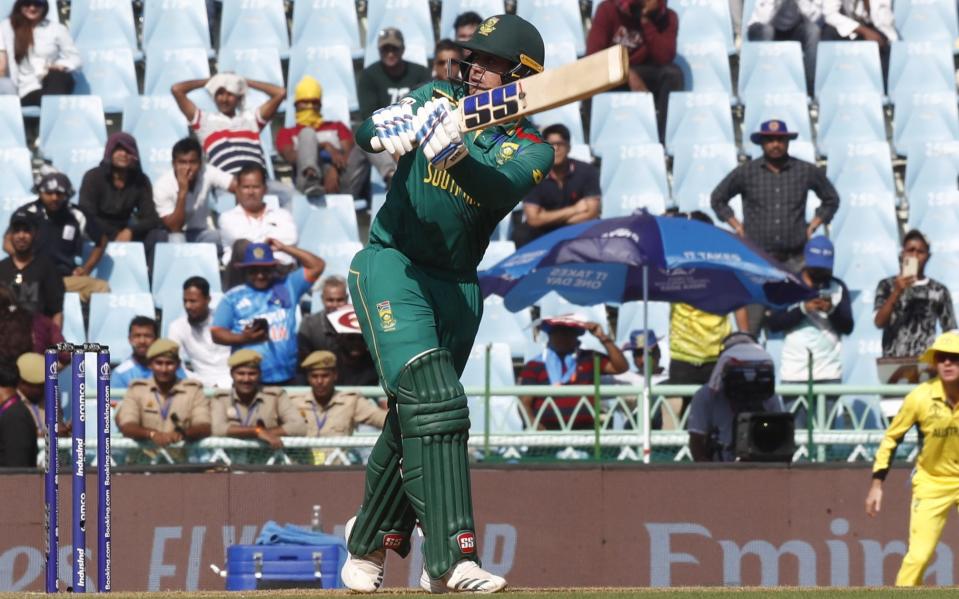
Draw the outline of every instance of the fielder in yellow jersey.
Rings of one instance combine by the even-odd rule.
[[[867,515],[874,516],[880,512],[882,497],[882,485],[897,447],[909,429],[915,424],[919,427],[921,447],[912,479],[913,494],[911,507],[908,549],[896,579],[896,586],[918,586],[922,581],[926,568],[934,553],[950,510],[959,504],[959,409],[959,331],[950,331],[939,336],[921,360],[935,365],[937,376],[931,380],[921,384],[907,396],[900,410],[889,426],[877,452],[873,468],[873,478],[865,503]]]

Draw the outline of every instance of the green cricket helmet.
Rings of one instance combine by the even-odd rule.
[[[515,15],[503,14],[487,18],[482,22],[469,40],[457,43],[460,47],[471,52],[479,52],[499,57],[510,61],[514,65],[504,76],[504,83],[511,79],[519,79],[544,71],[543,64],[545,57],[545,49],[543,39],[535,27],[524,19]],[[464,82],[468,80],[468,71],[472,65],[468,58],[461,62],[461,76]]]

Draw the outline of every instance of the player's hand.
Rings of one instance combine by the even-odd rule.
[[[371,117],[375,128],[375,134],[380,146],[384,150],[397,158],[413,150],[416,137],[412,104],[412,100],[406,100],[391,105],[374,112]]]
[[[451,105],[445,97],[429,101],[420,108],[417,114],[417,120],[420,126],[417,132],[417,139],[425,156],[435,168],[446,170],[464,158],[468,152],[456,123]]]
[[[875,517],[881,511],[882,494],[883,494],[881,485],[873,484],[870,488],[865,501],[865,509],[868,516]]]

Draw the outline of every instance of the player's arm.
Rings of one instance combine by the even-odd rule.
[[[502,166],[491,166],[484,164],[467,153],[463,158],[448,169],[454,180],[465,192],[484,205],[512,208],[518,199],[527,195],[530,191],[549,170],[553,160],[553,148],[546,143],[535,143],[524,147],[520,154]]]
[[[899,411],[887,429],[877,451],[872,472],[872,478],[865,502],[865,510],[868,516],[874,517],[880,512],[882,499],[882,486],[897,448],[908,430],[917,422],[918,418],[916,392],[914,391],[906,397]]]

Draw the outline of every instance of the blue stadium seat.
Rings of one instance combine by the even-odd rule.
[[[787,94],[767,94],[753,97],[752,101],[746,105],[744,114],[743,129],[744,150],[750,157],[759,157],[762,153],[762,147],[751,142],[745,143],[749,138],[752,132],[758,131],[762,122],[772,119],[784,120],[790,131],[798,132],[797,141],[812,143],[813,139],[806,97],[804,93],[791,93]]]
[[[315,46],[322,45],[347,46],[351,51],[352,58],[360,58],[364,55],[360,37],[355,0],[325,0],[321,2],[300,1],[294,3],[292,23],[292,46],[296,48],[300,46]]]
[[[391,2],[374,2],[368,4],[366,49],[364,66],[380,60],[376,40],[380,31],[388,27],[395,27],[403,33],[406,48],[404,59],[413,62],[419,62],[421,52],[417,49],[421,48],[426,52],[422,56],[424,65],[426,56],[432,56],[435,40],[428,0],[395,0]]]
[[[133,52],[128,48],[92,49],[80,49],[83,68],[73,73],[76,82],[74,93],[81,95],[95,95],[101,98],[105,113],[117,113],[122,111],[125,100],[130,97],[137,97],[138,91]]]
[[[946,142],[959,141],[959,113],[956,92],[952,91],[942,93],[916,93],[901,97],[896,105],[893,123],[893,144],[897,154],[908,157],[910,148],[918,144],[932,142]]]
[[[73,0],[70,4],[70,32],[77,47],[81,50],[116,48],[127,48],[132,51],[136,60],[141,60],[144,56],[138,49],[132,5],[128,0]],[[82,69],[86,70],[86,61]]]
[[[210,58],[214,56],[210,39],[210,30],[205,3],[193,0],[170,2],[148,0],[144,2],[143,23],[143,49],[148,59],[155,59],[159,52],[165,50],[192,48],[202,48]]]
[[[637,144],[620,146],[618,153],[609,153],[604,157],[600,174],[602,213],[603,218],[626,216],[641,208],[646,208],[652,213],[663,213],[670,196],[667,182],[664,153],[661,144]]]
[[[669,95],[666,131],[666,149],[669,154],[675,154],[679,146],[698,144],[735,143],[729,97],[725,94],[712,93],[702,94],[687,92],[675,92]]]
[[[513,357],[522,358],[537,347],[532,338],[531,319],[530,308],[525,308],[516,312],[511,312],[504,307],[502,298],[494,294],[485,299],[482,317],[474,344],[479,345],[502,342],[508,344]]]
[[[157,96],[169,94],[173,84],[182,81],[197,79],[207,79],[211,76],[207,51],[200,47],[185,47],[181,48],[148,50],[145,64],[144,85],[144,96]],[[201,108],[207,108],[213,106],[212,99],[206,89],[200,88],[189,93],[188,97]]]
[[[491,268],[504,259],[515,253],[516,249],[514,242],[507,240],[495,240],[490,242],[484,255],[477,268],[478,271],[485,270]]]
[[[959,215],[954,204],[941,210],[929,210],[919,224],[919,228],[928,238],[932,247],[931,257],[925,269],[927,275],[939,281],[949,288],[954,302],[959,295],[959,279],[956,275],[959,270],[959,242],[955,233],[959,224]]]
[[[782,42],[749,42],[743,44],[740,57],[740,68],[738,86],[738,95],[741,102],[747,106],[756,98],[768,94],[806,93],[806,87],[802,52],[800,42],[784,41]]]
[[[97,96],[58,96],[48,95],[41,98],[39,137],[38,145],[42,155],[46,155],[57,146],[79,147],[104,146],[107,137],[102,100]]]
[[[339,242],[359,242],[359,236],[355,210],[352,196],[348,194],[325,195],[326,206],[310,205],[303,215],[302,229],[298,220],[298,229],[304,234],[311,234],[322,238],[324,243]]]
[[[830,145],[881,142],[886,141],[886,134],[881,95],[875,94],[835,94],[823,99],[819,105],[818,149],[821,155],[828,156]]]
[[[954,212],[959,209],[959,191],[956,187],[954,176],[952,186],[926,186],[925,184],[917,185],[908,192],[909,213],[908,228],[919,228],[930,213],[938,213],[944,211]]]
[[[484,19],[488,17],[505,13],[504,0],[444,0],[441,5],[441,14],[439,24],[439,38],[455,39],[455,33],[453,29],[453,24],[457,16],[465,12],[470,11],[477,13]]]
[[[842,359],[842,383],[856,385],[875,385],[879,384],[876,360],[882,355],[881,331],[871,324],[871,316],[867,322],[858,322],[851,335],[842,339],[841,355]]]
[[[578,0],[517,0],[516,14],[532,23],[545,39],[553,43],[571,43],[576,55],[581,56],[585,54],[585,37],[580,9],[580,4]]]
[[[298,246],[303,248],[322,258],[327,264],[323,276],[336,275],[346,278],[349,272],[349,267],[355,254],[363,248],[362,244],[357,241],[327,241],[319,235],[313,235],[299,241]]]
[[[18,195],[7,193],[3,193],[0,197],[0,229],[5,231],[9,224],[10,217],[14,211],[23,205],[35,199],[35,196],[31,193],[26,193]],[[2,162],[5,151],[0,151],[0,183],[0,188],[5,190],[10,188],[3,179],[5,174],[8,170],[6,166]],[[0,243],[0,260],[7,256]]]
[[[834,185],[838,187],[879,190],[897,193],[893,177],[891,157],[888,144],[884,142],[873,142],[858,144],[835,144],[830,151],[830,158],[827,165],[827,176]]]
[[[956,3],[951,0],[897,0],[894,4],[894,22],[902,40],[909,41],[946,42],[955,52],[957,39],[959,35],[959,24],[957,24],[957,10]]]
[[[280,53],[275,47],[255,48],[233,47],[219,49],[217,72],[234,72],[246,78],[265,82],[284,87]],[[249,89],[245,102],[246,106],[251,107],[259,106],[268,99],[267,95],[259,90]],[[285,105],[281,104],[280,110],[285,110]],[[228,6],[235,3],[226,2]]]
[[[32,175],[31,156],[29,150],[25,148],[8,148],[0,150],[0,187],[4,198],[31,194],[34,183]],[[6,229],[6,223],[0,223],[0,228]]]
[[[889,96],[893,104],[897,104],[900,97],[908,97],[915,93],[930,92],[946,92],[955,89],[952,48],[947,43],[922,41],[918,42],[896,41],[891,46],[888,80]]]
[[[612,333],[609,327],[605,304],[599,304],[588,306],[580,306],[571,303],[555,292],[551,291],[535,302],[540,308],[540,318],[544,318],[572,314],[577,314],[591,321],[600,324],[605,332]],[[589,350],[599,351],[605,354],[605,350],[592,335],[586,334],[581,337],[581,348]],[[538,345],[545,346],[546,340],[546,335],[540,332],[536,339]]]
[[[58,146],[51,150],[47,157],[53,166],[68,176],[75,189],[79,190],[85,173],[100,163],[103,158],[104,146],[82,146],[73,148],[66,146]],[[79,203],[79,195],[74,195],[70,202]]]
[[[107,281],[110,286],[111,292],[115,294],[127,294],[146,293],[150,292],[144,248],[143,244],[139,242],[109,242],[103,257],[94,269],[93,276]]]
[[[594,155],[601,157],[606,149],[614,149],[622,144],[643,143],[659,143],[655,111],[651,93],[635,92],[607,92],[593,97],[590,115],[590,136],[589,143]]]
[[[65,341],[69,343],[85,343],[87,338],[84,323],[80,298],[78,293],[74,292],[69,292],[64,294],[63,313],[63,322],[62,333]]]
[[[873,227],[881,228],[882,234],[889,238],[896,238],[898,234],[898,226],[896,214],[896,198],[895,194],[885,190],[861,189],[839,187],[837,190],[840,196],[840,206],[831,223],[831,233],[833,237],[844,235],[847,228],[862,228],[867,222]]]
[[[199,276],[205,278],[210,285],[211,292],[222,292],[216,244],[210,243],[159,243],[155,245],[154,264],[152,275],[152,291],[155,305],[159,309],[164,310],[182,301],[182,284],[188,277]]]
[[[19,98],[15,95],[4,95],[0,97],[0,148],[25,148],[26,144],[21,107]]]
[[[295,87],[304,75],[310,74],[321,83],[325,95],[337,95],[346,97],[350,111],[358,110],[359,106],[350,50],[347,46],[299,46],[290,59],[287,83],[288,97],[293,98]]]
[[[622,346],[630,341],[629,336],[631,331],[644,328],[643,301],[631,301],[620,305],[617,318],[616,339],[617,345]],[[653,330],[658,337],[668,337],[670,320],[670,304],[666,302],[650,301],[648,305],[648,328]]]
[[[574,42],[568,41],[546,41],[545,46],[544,68],[548,69],[553,69],[576,61],[577,57],[576,48]]]
[[[959,175],[959,141],[939,142],[922,143],[910,149],[905,174],[905,187],[907,195],[916,187],[933,188],[955,188],[957,179]]]
[[[174,143],[189,134],[187,121],[176,105],[172,95],[165,93],[161,95],[128,98],[124,105],[122,116],[122,130],[134,136],[141,148],[148,147],[171,148]],[[168,163],[171,156],[167,153]]]
[[[370,212],[370,221],[372,222],[375,218],[380,208],[385,204],[386,198],[386,193],[379,193],[377,194],[373,194],[370,204],[371,207]]]
[[[700,93],[722,93],[732,96],[733,92],[728,58],[725,53],[726,47],[724,42],[715,39],[706,41],[698,40],[692,40],[678,44],[676,63],[684,73],[684,90]]]
[[[283,0],[249,0],[242,2],[222,2],[223,9],[220,22],[219,50],[230,49],[264,49],[269,48],[277,50],[281,58],[288,58],[290,50],[290,38],[287,28],[287,20]]]
[[[736,146],[731,144],[681,146],[674,156],[673,163],[672,194],[673,201],[681,211],[700,210],[714,217],[709,198],[717,184],[738,165]]]
[[[882,218],[867,210],[857,212],[857,217],[862,216],[861,220],[854,226],[845,227],[841,235],[834,236],[833,241],[835,245],[835,261],[834,274],[844,281],[851,290],[872,290],[881,279],[898,273],[898,255],[899,251],[898,234],[889,235],[884,229],[885,225]]]
[[[677,44],[718,41],[722,43],[726,54],[732,55],[736,53],[728,0],[680,0],[669,3],[669,8],[677,13],[680,25],[677,40]]]
[[[515,433],[524,430],[524,424],[520,411],[521,404],[516,396],[491,396],[489,408],[490,419],[487,426],[487,412],[485,398],[481,396],[468,396],[470,428],[471,435],[483,434],[488,427],[490,433]],[[515,384],[510,346],[502,342],[490,343],[489,360],[489,377],[490,387],[494,389],[511,386]],[[472,349],[460,379],[464,387],[477,387],[482,388],[486,385],[487,357],[487,345],[477,342]]]
[[[582,124],[582,116],[580,110],[580,102],[576,102],[566,104],[553,109],[541,112],[532,116],[531,120],[541,131],[550,125],[560,123],[566,126],[570,130],[571,144],[581,144],[585,143],[585,137]]]
[[[829,96],[840,94],[884,94],[882,74],[877,43],[870,41],[837,41],[831,42],[823,41],[818,44],[816,64],[815,90],[816,96],[820,101]]]
[[[118,363],[128,358],[132,352],[128,339],[128,325],[134,316],[156,317],[152,297],[149,292],[135,293],[122,293],[112,292],[92,294],[90,303],[88,340],[109,346],[112,363]]]

